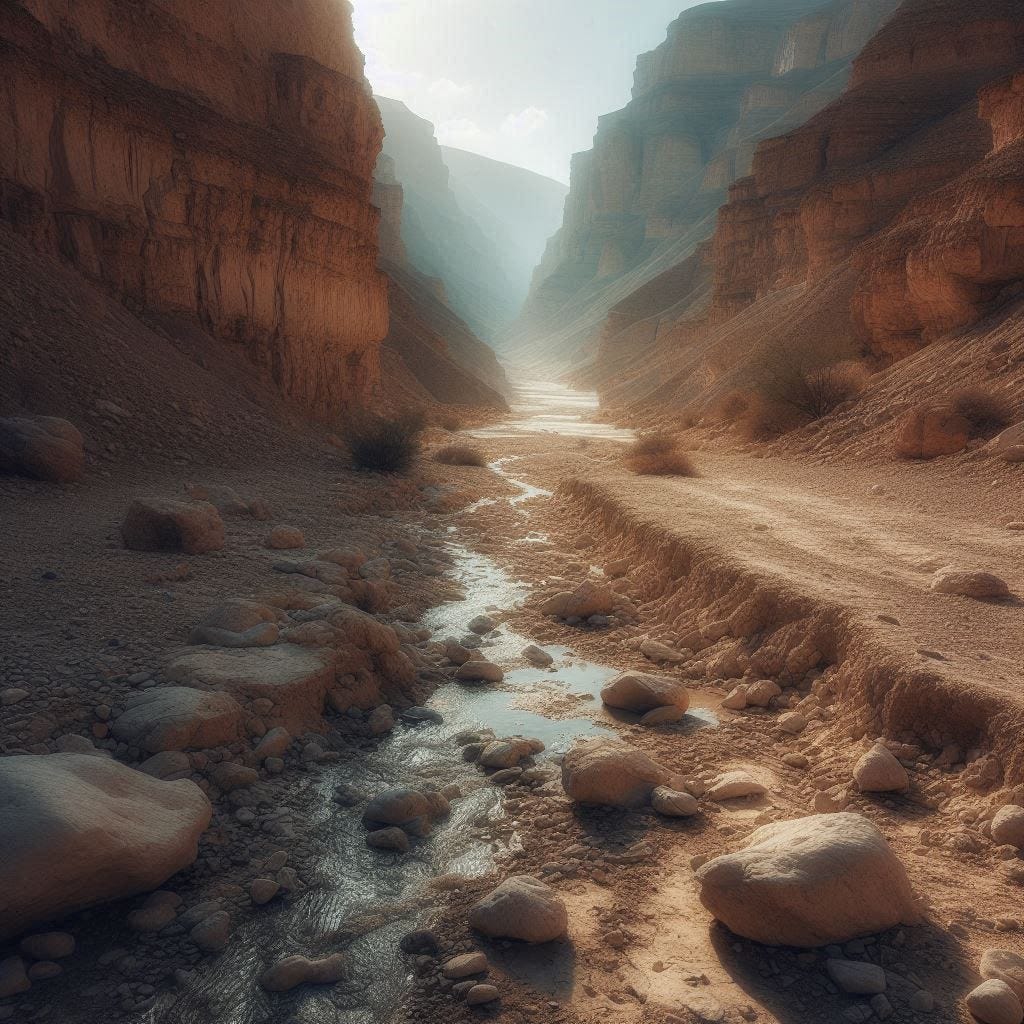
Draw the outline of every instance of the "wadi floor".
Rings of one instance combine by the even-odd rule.
[[[436,960],[404,957],[393,940],[356,953],[359,983],[342,983],[343,1000],[304,990],[281,999],[249,995],[261,958],[302,949],[280,949],[282,939],[341,950],[383,922],[336,921],[331,940],[296,931],[304,906],[315,907],[326,869],[323,767],[290,757],[283,775],[261,780],[257,809],[264,820],[289,812],[279,827],[247,832],[234,820],[235,805],[220,807],[195,869],[167,883],[189,906],[217,898],[230,908],[238,928],[220,967],[177,934],[138,937],[122,924],[138,900],[66,921],[80,947],[61,975],[0,1004],[0,1020],[253,1022],[410,1020],[791,1022],[968,1020],[961,999],[974,984],[981,953],[996,946],[1024,953],[1024,861],[985,833],[994,807],[1024,796],[1020,735],[1024,621],[1020,600],[990,603],[930,592],[932,573],[952,563],[995,572],[1024,595],[1024,569],[1019,480],[991,479],[982,458],[951,473],[940,464],[836,466],[731,453],[714,444],[697,453],[698,478],[637,478],[622,468],[622,440],[574,422],[580,408],[559,412],[556,397],[532,425],[467,432],[497,469],[441,467],[428,459],[406,480],[357,476],[324,446],[255,455],[244,465],[95,478],[67,490],[9,479],[1,482],[4,605],[2,687],[29,691],[0,715],[0,751],[63,750],[71,734],[103,742],[101,707],[145,682],[213,603],[265,587],[276,554],[262,546],[268,528],[284,523],[303,529],[309,550],[354,543],[395,560],[390,618],[414,624],[422,611],[467,592],[464,621],[487,609],[501,624],[484,649],[509,632],[560,652],[553,673],[520,687],[506,664],[506,707],[620,734],[671,770],[699,782],[741,767],[768,785],[767,796],[702,806],[696,819],[574,808],[562,792],[555,758],[542,754],[530,782],[491,788],[482,773],[475,784],[498,796],[457,826],[485,842],[494,860],[481,869],[405,885],[402,910],[382,917],[432,926],[447,952],[484,949],[502,1002],[470,1009],[438,975]],[[825,952],[766,947],[729,935],[700,904],[692,870],[766,822],[844,807],[875,821],[907,866],[925,912],[924,923],[846,945],[843,955],[884,965],[888,983],[884,1002],[840,994],[824,972]],[[131,497],[182,492],[186,481],[225,486],[266,503],[272,518],[230,517],[226,552],[189,558],[126,552],[117,539],[117,524]],[[466,907],[503,876],[535,873],[556,887],[570,908],[570,942],[535,948],[480,941],[466,926]],[[613,669],[640,668],[685,678],[694,710],[677,724],[643,729],[628,715],[612,716],[572,680],[581,662]],[[719,704],[763,646],[782,645],[787,656],[809,637],[816,658],[785,676],[783,706],[728,712]],[[613,587],[630,608],[606,626],[572,625],[539,614],[541,600],[621,562]],[[262,945],[252,938],[262,913],[245,899],[245,883],[276,849],[285,849],[297,873],[288,926]],[[879,798],[855,791],[851,766],[882,735],[911,773],[909,793]],[[355,720],[328,722],[326,743],[355,776],[378,747]],[[519,587],[487,595],[458,574],[465,551],[483,556]],[[778,715],[813,694],[811,726],[797,737],[778,730]],[[680,664],[655,666],[638,649],[650,637],[686,653]],[[425,669],[421,693],[443,711],[452,682]],[[431,846],[458,842],[441,828],[406,857],[431,864]],[[228,962],[236,965],[230,1002],[217,1002]],[[708,630],[749,613],[749,629]],[[405,870],[388,854],[380,871]]]

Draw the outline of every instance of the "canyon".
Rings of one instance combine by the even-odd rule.
[[[371,89],[430,79],[382,67],[378,39],[353,39],[360,1],[0,0],[0,605],[0,1023],[201,1024],[507,1022],[511,1024],[874,1024],[1024,1024],[1024,663],[1021,477],[1024,455],[1024,15],[1019,0],[722,0],[683,8],[661,45],[637,58],[630,102],[599,120],[592,150],[573,157],[570,185],[442,142],[450,129]],[[589,57],[558,39],[567,83]]]

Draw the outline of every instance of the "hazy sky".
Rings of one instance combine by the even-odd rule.
[[[367,59],[367,74],[376,92],[404,101],[416,113],[435,123],[441,143],[474,151],[568,182],[570,154],[590,147],[598,115],[621,107],[629,100],[635,57],[664,41],[668,24],[683,10],[699,0],[354,0],[357,37]]]

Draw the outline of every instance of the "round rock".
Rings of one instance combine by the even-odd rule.
[[[531,876],[521,875],[506,880],[471,908],[469,923],[474,929],[491,938],[514,939],[534,944],[552,941],[563,937],[567,931],[568,917],[565,905],[555,891],[545,883]]]

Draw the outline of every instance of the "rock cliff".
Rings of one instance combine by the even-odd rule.
[[[526,356],[565,355],[586,342],[605,312],[637,288],[692,254],[714,229],[714,215],[732,181],[750,169],[757,140],[806,120],[838,95],[848,80],[850,60],[896,7],[898,0],[725,0],[688,9],[670,26],[665,43],[638,59],[632,99],[624,109],[601,117],[592,151],[575,155],[563,226],[549,244],[516,329],[518,346]]]
[[[220,339],[237,345],[286,395],[317,412],[330,413],[362,394],[378,377],[378,344],[387,329],[387,286],[377,267],[377,211],[371,204],[372,175],[382,136],[380,118],[364,79],[362,58],[353,41],[350,6],[330,0],[223,0],[215,5],[189,0],[0,0],[0,138],[0,218],[42,251],[58,256],[138,312],[186,317]]]
[[[412,113],[402,102],[377,96],[386,131],[383,152],[393,163],[394,174],[403,187],[404,205],[401,234],[409,261],[423,274],[443,281],[450,306],[487,343],[515,316],[510,284],[503,270],[503,259],[498,245],[460,206],[450,186],[449,175],[432,123]]]
[[[604,322],[601,354],[590,375],[610,403],[648,409],[687,409],[688,418],[707,414],[729,391],[750,386],[767,346],[798,345],[827,362],[848,353],[880,371],[865,399],[833,416],[845,452],[876,443],[895,417],[930,396],[938,400],[957,387],[980,384],[1012,398],[1022,369],[1016,341],[1024,276],[1024,10],[1013,0],[981,0],[968,6],[952,0],[907,0],[855,59],[848,89],[806,124],[758,144],[750,174],[732,185],[707,254],[705,287],[672,303],[640,291]],[[810,429],[803,441],[819,450],[832,441]]]

